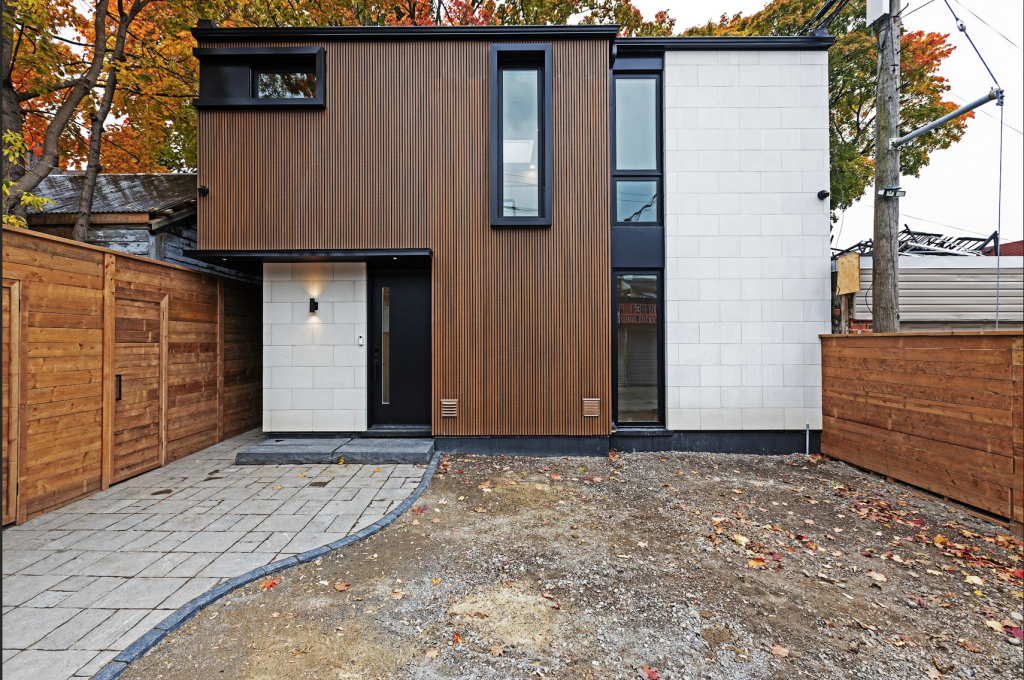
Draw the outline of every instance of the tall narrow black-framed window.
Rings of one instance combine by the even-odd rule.
[[[613,411],[617,426],[645,426],[658,425],[664,422],[664,343],[660,340],[663,336],[663,297],[661,272],[653,270],[615,270],[613,274],[614,370],[615,389],[613,395]]]
[[[552,205],[551,171],[552,167],[551,44],[496,44],[491,46],[490,63],[490,122],[491,222],[492,226],[550,226]]]
[[[614,138],[612,153],[612,220],[614,225],[633,226],[663,226],[663,214],[662,141],[661,73],[615,73],[613,84],[612,107]]]

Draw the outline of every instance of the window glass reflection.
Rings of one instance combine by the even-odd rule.
[[[618,180],[615,184],[616,190],[616,222],[649,223],[657,222],[658,218],[657,192],[658,182],[653,180],[633,181]]]
[[[657,78],[617,78],[615,82],[615,157],[617,170],[657,170],[657,91]]]
[[[257,80],[257,98],[316,98],[316,72],[259,72]]]
[[[658,319],[659,311],[658,286],[659,274],[617,274],[616,279],[617,374],[617,412],[616,421],[620,423],[655,423],[659,421],[659,390],[660,376],[658,354]]]
[[[540,71],[536,69],[507,69],[502,70],[502,164],[503,198],[502,215],[508,217],[539,217],[539,87]]]

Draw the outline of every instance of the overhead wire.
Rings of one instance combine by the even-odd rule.
[[[1021,47],[1014,42],[975,13],[959,0],[954,0],[955,2],[972,15],[1018,50],[1024,51]]]
[[[955,11],[949,3],[949,0],[943,0],[954,18],[958,29],[967,39],[991,77],[995,84],[997,89],[1001,89],[999,83],[991,69],[986,62],[972,39],[967,32],[966,25],[957,15]]]
[[[904,14],[901,10],[900,16],[905,19],[906,17],[911,15],[929,5],[936,0],[928,0],[928,1]]]

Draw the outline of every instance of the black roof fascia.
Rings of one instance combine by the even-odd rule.
[[[719,50],[723,51],[746,50],[828,50],[835,41],[834,37],[825,35],[813,36],[720,36],[710,37],[706,36],[657,38],[619,38],[614,42],[619,55],[668,51],[700,50],[705,51]]]
[[[619,25],[558,25],[485,26],[475,27],[424,26],[310,27],[243,27],[237,28],[207,27],[196,27],[191,30],[193,36],[199,41],[364,41],[462,40],[549,39],[577,39],[614,40],[618,33]]]
[[[371,262],[400,260],[409,263],[429,264],[432,253],[431,249],[360,249],[318,250],[200,250],[184,250],[186,257],[226,267],[247,271],[259,268],[262,263],[329,262]]]

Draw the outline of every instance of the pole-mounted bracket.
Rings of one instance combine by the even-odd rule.
[[[996,100],[998,105],[1002,106],[1003,94],[1003,90],[993,88],[987,95],[961,107],[951,113],[921,127],[905,136],[890,141],[890,149],[895,149],[918,137],[979,107],[991,101]]]

